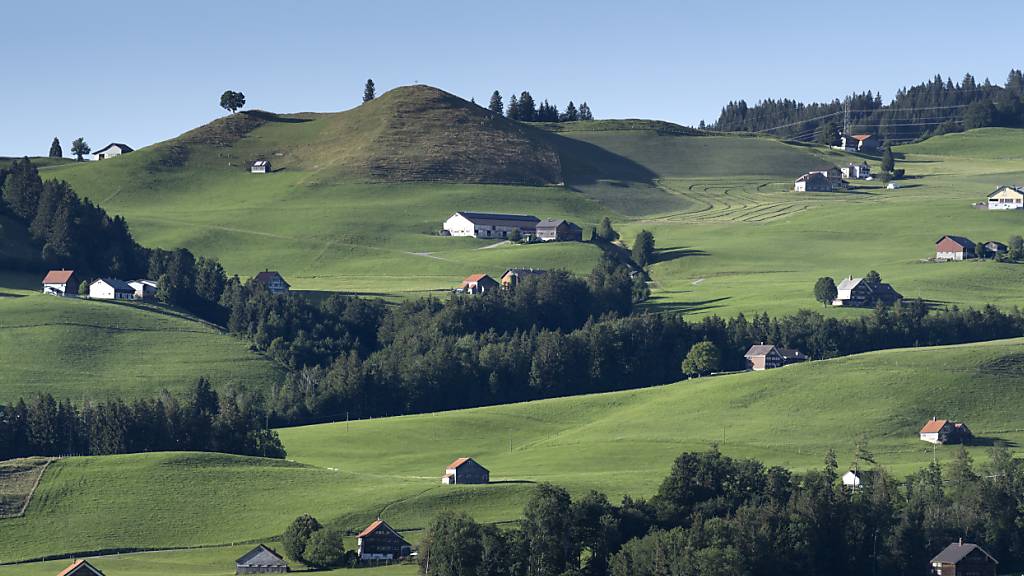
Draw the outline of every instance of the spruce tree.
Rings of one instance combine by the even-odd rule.
[[[579,119],[585,121],[589,121],[594,119],[590,108],[587,102],[584,101],[579,108]]]
[[[364,103],[374,99],[375,97],[375,87],[374,83],[372,79],[367,79],[364,89],[363,100]]]
[[[535,120],[536,116],[536,105],[531,95],[528,91],[524,91],[520,94],[519,101],[519,119],[526,122],[531,122]]]
[[[564,117],[565,121],[575,121],[579,120],[579,114],[572,100],[570,100],[565,110]]]
[[[891,146],[887,145],[884,150],[881,162],[881,169],[884,174],[892,174],[895,168],[895,161],[892,153]]]
[[[56,136],[52,141],[48,156],[51,158],[59,158],[63,156],[63,152],[58,138]]]
[[[35,216],[43,186],[42,181],[35,166],[27,158],[14,162],[5,180],[3,192],[3,198],[10,210],[17,216],[30,223]]]
[[[504,107],[501,95],[499,91],[495,90],[492,94],[490,100],[488,109],[498,115],[504,115]]]
[[[507,112],[507,118],[514,120],[519,120],[520,116],[518,100],[515,94],[510,96]]]

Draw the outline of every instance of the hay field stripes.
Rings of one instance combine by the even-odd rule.
[[[51,458],[27,458],[13,460],[0,464],[0,519],[23,517],[26,510],[48,466],[55,459]]]

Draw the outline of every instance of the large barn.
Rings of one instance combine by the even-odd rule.
[[[272,549],[262,544],[260,544],[241,557],[236,560],[236,574],[279,573],[286,573],[290,571],[289,566],[282,556],[278,554]]]
[[[357,535],[357,553],[360,561],[391,561],[410,556],[412,546],[382,519],[378,519]]]
[[[443,229],[449,236],[472,237],[488,239],[509,239],[516,230],[523,237],[535,235],[537,225],[541,219],[531,215],[525,215],[467,212],[460,211],[454,214],[444,222]]]

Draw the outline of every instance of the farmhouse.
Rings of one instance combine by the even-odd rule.
[[[286,282],[281,274],[276,271],[265,270],[252,278],[253,283],[265,286],[271,293],[277,295],[287,293],[291,286]]]
[[[93,566],[87,561],[87,560],[81,559],[76,561],[67,568],[60,572],[57,576],[105,576],[102,572]]]
[[[134,299],[135,293],[135,289],[127,283],[121,280],[112,278],[102,278],[92,282],[89,286],[89,297],[93,299],[116,300],[129,300]]]
[[[948,444],[965,443],[973,439],[973,435],[966,425],[966,424],[943,419],[936,419],[934,417],[924,425],[920,431],[920,440],[935,444]]]
[[[442,479],[442,484],[487,484],[489,481],[489,471],[481,465],[471,458],[465,457],[454,460],[446,469],[444,477]]]
[[[483,293],[489,291],[499,288],[499,283],[488,275],[480,273],[468,276],[455,291],[460,293],[475,294]]]
[[[409,556],[411,552],[411,545],[383,520],[379,518],[357,535],[357,553],[360,561],[395,560]]]
[[[973,257],[975,253],[975,244],[970,240],[961,236],[945,235],[936,242],[936,260],[952,260],[961,261]]]
[[[502,287],[508,289],[516,287],[522,280],[532,277],[537,277],[543,275],[546,271],[541,269],[525,268],[509,268],[500,278],[500,283]]]
[[[842,175],[844,178],[855,179],[865,179],[871,176],[870,166],[865,161],[860,164],[849,163],[848,166],[841,169]]]
[[[44,294],[49,294],[59,296],[78,295],[78,287],[77,280],[73,270],[52,270],[47,273],[42,282]]]
[[[751,346],[744,356],[746,360],[747,369],[757,371],[771,369],[780,367],[784,365],[784,360],[782,355],[774,345],[761,343],[761,344]]]
[[[536,237],[543,241],[574,241],[578,242],[582,241],[583,230],[579,226],[571,222],[561,219],[556,220],[548,218],[540,222],[536,225]]]
[[[236,560],[236,574],[277,573],[286,573],[290,571],[289,566],[282,557],[273,550],[262,544],[260,544],[244,555]]]
[[[1019,187],[1003,185],[988,195],[987,206],[989,210],[999,210],[1024,209],[1024,187]]]
[[[996,241],[989,241],[984,243],[985,252],[991,256],[997,256],[1008,252],[1008,247],[1006,244]]]
[[[843,135],[840,140],[841,142],[839,148],[851,152],[869,152],[877,150],[879,147],[878,140],[869,134],[856,134],[854,135]]]
[[[832,191],[832,186],[830,180],[820,172],[811,172],[801,176],[795,181],[794,190],[800,192],[827,192]]]
[[[134,298],[137,300],[149,300],[155,298],[158,286],[156,281],[144,279],[140,279],[127,282],[134,290]]]
[[[93,159],[97,161],[115,157],[132,152],[132,148],[124,144],[118,143],[112,143],[97,151],[93,152]]]
[[[886,304],[891,304],[902,299],[902,295],[886,283],[871,284],[862,278],[849,277],[843,279],[837,287],[837,297],[832,301],[832,306],[845,306],[860,307],[874,305],[877,301]]]
[[[250,168],[250,172],[254,174],[265,174],[270,173],[272,169],[270,161],[266,160],[257,160],[251,164]]]
[[[513,235],[513,231],[517,231],[524,237],[534,237],[539,218],[529,215],[522,215],[466,212],[461,211],[454,214],[444,222],[443,229],[447,235],[483,238],[495,238],[506,239]]]
[[[999,562],[984,550],[975,544],[965,543],[961,539],[949,545],[931,560],[932,574],[936,576],[996,576]]]

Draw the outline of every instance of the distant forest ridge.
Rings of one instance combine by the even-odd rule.
[[[906,143],[941,134],[988,126],[1024,127],[1024,74],[1018,69],[1013,69],[1002,87],[992,83],[987,79],[979,84],[970,73],[957,83],[937,75],[931,80],[909,88],[900,89],[890,104],[883,104],[880,94],[869,91],[824,103],[804,103],[786,99],[778,100],[768,99],[751,106],[742,100],[730,102],[723,108],[717,122],[700,128],[726,132],[758,132],[798,141],[832,144],[846,125],[848,134],[873,134],[890,144]]]

